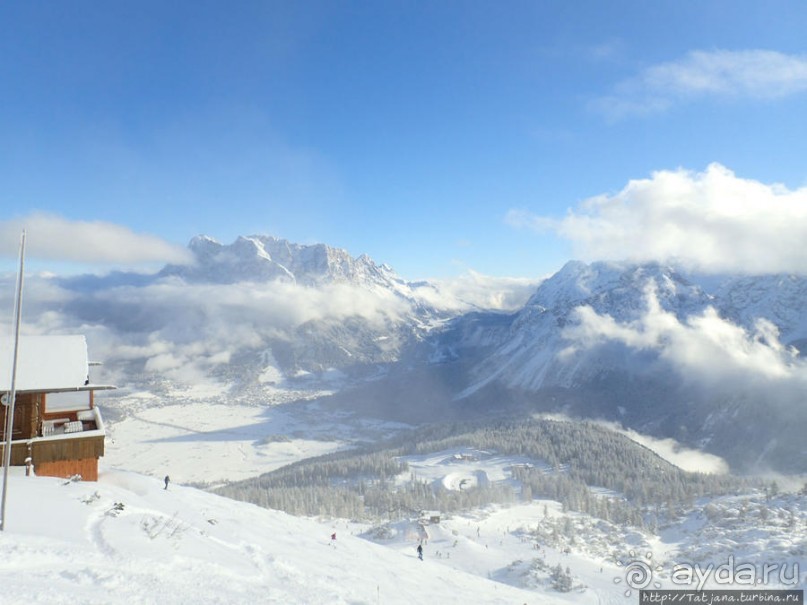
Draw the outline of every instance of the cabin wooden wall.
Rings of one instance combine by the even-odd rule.
[[[33,442],[32,456],[35,465],[46,463],[70,460],[78,460],[90,458],[98,458],[104,455],[104,435],[99,436],[49,440],[38,440]]]
[[[37,434],[42,409],[43,397],[42,393],[16,393],[16,399],[12,431],[12,440],[32,438],[38,435]],[[7,406],[3,406],[0,415],[0,420],[2,424],[0,427],[0,440],[5,440],[6,415],[8,410]]]
[[[35,464],[35,472],[37,476],[44,476],[68,478],[80,474],[83,481],[98,481],[98,460],[94,458],[83,459],[48,462],[42,462]]]
[[[36,474],[41,476],[70,477],[77,474],[81,475],[83,480],[96,482],[98,474],[98,458],[104,455],[104,436],[100,436],[53,440],[38,440],[13,444],[11,455],[11,466],[25,466],[26,458],[31,457]],[[5,445],[0,443],[0,456],[2,456]]]

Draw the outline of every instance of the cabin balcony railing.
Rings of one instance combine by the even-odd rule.
[[[42,421],[40,432],[37,436],[12,440],[11,451],[11,466],[24,466],[29,457],[35,466],[40,463],[74,459],[98,458],[103,456],[104,450],[105,427],[98,407],[76,412],[68,412],[57,418],[51,418]],[[4,443],[0,448],[0,453],[3,453]]]

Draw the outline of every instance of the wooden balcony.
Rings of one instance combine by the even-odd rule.
[[[56,418],[43,419],[38,436],[22,439],[12,440],[11,461],[12,466],[26,466],[26,461],[30,459],[37,475],[67,477],[80,474],[84,480],[97,480],[97,459],[104,455],[105,430],[99,409],[94,409],[65,413]],[[4,450],[5,445],[0,445],[0,452]]]

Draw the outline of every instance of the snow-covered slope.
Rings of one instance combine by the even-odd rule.
[[[405,553],[377,545],[352,535],[343,522],[325,523],[302,519],[173,484],[165,491],[161,481],[126,472],[105,472],[98,483],[77,483],[49,478],[11,477],[5,533],[0,534],[0,579],[3,603],[49,605],[82,603],[192,604],[275,603],[281,604],[474,603],[508,604],[525,602],[533,596],[528,592],[455,569],[417,560],[413,542]]]
[[[766,318],[778,328],[780,341],[785,344],[795,346],[803,352],[807,352],[807,278],[791,275],[770,275],[766,276],[728,278],[715,288],[715,296],[721,314],[739,325],[750,326],[759,318]]]
[[[807,496],[791,494],[767,495],[755,492],[711,499],[700,503],[654,532],[623,526],[577,513],[563,512],[558,502],[539,500],[506,507],[494,506],[444,518],[423,528],[415,519],[366,525],[340,519],[305,519],[231,500],[170,482],[167,491],[161,480],[123,471],[104,470],[97,484],[16,475],[10,477],[6,530],[0,534],[0,601],[13,605],[106,604],[131,603],[143,605],[263,603],[291,604],[481,604],[618,605],[635,601],[637,588],[652,587],[693,590],[697,588],[748,588],[749,565],[758,580],[752,587],[802,589],[807,585]],[[501,471],[515,461],[495,460],[490,464],[470,462],[474,475],[502,481]],[[427,476],[446,471],[439,463],[424,456],[413,472]],[[743,565],[744,575],[729,582],[716,568]],[[699,566],[692,583],[671,571],[681,565]],[[646,584],[631,583],[631,570],[640,567],[650,574]],[[416,545],[424,545],[424,561],[417,560]],[[562,579],[569,578],[568,592],[558,588]]]

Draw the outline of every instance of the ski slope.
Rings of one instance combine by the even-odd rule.
[[[349,604],[476,603],[505,604],[537,602],[536,594],[447,566],[416,559],[415,548],[394,549],[354,536],[344,522],[323,523],[232,501],[192,488],[172,484],[166,491],[161,481],[129,472],[105,471],[97,483],[68,482],[51,478],[14,476],[10,477],[6,530],[0,537],[0,602],[7,604],[81,604],[90,603],[165,604],[252,603]]]
[[[350,446],[356,439],[394,433],[401,425],[324,413],[315,404],[262,406],[128,401],[111,425],[99,483],[83,483],[11,474],[6,531],[0,535],[0,603],[21,604],[330,603],[359,604],[537,604],[623,605],[635,601],[635,592],[626,596],[626,563],[638,559],[664,569],[653,578],[670,588],[670,570],[681,561],[720,565],[731,555],[758,566],[785,562],[800,566],[799,588],[807,586],[807,496],[747,494],[701,502],[678,521],[649,533],[562,510],[556,501],[536,501],[504,507],[493,506],[452,516],[441,515],[440,523],[421,527],[416,520],[369,524],[341,520],[299,518],[217,496],[186,484],[210,484],[253,476],[293,461]],[[537,460],[460,447],[405,458],[412,474],[439,490],[462,490],[489,483],[507,482],[516,487],[512,467],[531,464],[550,472],[565,472]],[[560,593],[553,587],[552,572],[557,566],[569,571],[574,589]],[[162,477],[167,474],[173,478],[168,490],[163,489]],[[424,561],[417,560],[416,546],[424,545]],[[593,488],[602,498],[621,495]]]
[[[194,488],[171,483],[166,491],[161,479],[104,467],[97,484],[42,477],[24,477],[15,468],[10,478],[6,530],[0,536],[0,604],[219,604],[242,603],[325,604],[536,604],[624,605],[635,601],[636,593],[626,587],[627,566],[638,560],[654,567],[653,581],[667,588],[683,588],[670,582],[673,566],[686,561],[716,566],[731,558],[757,566],[784,562],[799,569],[797,585],[765,584],[765,588],[804,588],[807,584],[807,497],[787,493],[772,499],[760,494],[724,497],[700,503],[691,512],[653,534],[576,513],[563,512],[557,502],[545,501],[490,507],[452,516],[442,515],[440,522],[423,526],[415,519],[370,525],[346,520],[300,518],[225,498]],[[574,587],[568,592],[556,591],[551,572],[558,566],[567,571]],[[493,477],[501,461],[494,459],[486,470],[484,460],[470,463]],[[416,545],[424,545],[424,561],[417,560]]]

